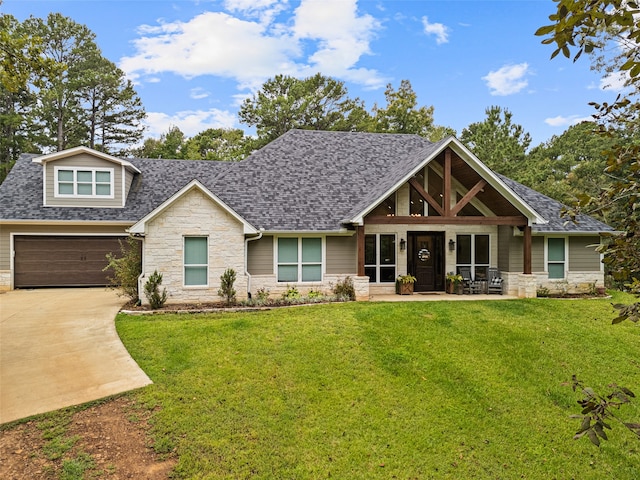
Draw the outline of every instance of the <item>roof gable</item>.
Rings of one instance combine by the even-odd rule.
[[[485,165],[455,137],[450,136],[438,142],[428,145],[414,153],[400,165],[405,167],[405,171],[397,171],[389,170],[388,187],[383,191],[378,191],[378,196],[368,203],[360,205],[362,210],[355,209],[354,214],[348,219],[348,223],[362,224],[365,216],[369,213],[381,202],[407,182],[419,171],[432,162],[449,147],[452,151],[481,178],[521,213],[528,218],[531,223],[543,224],[548,221],[513,190],[494,172]]]
[[[71,157],[81,154],[86,154],[124,167],[136,173],[140,173],[140,170],[136,168],[133,164],[126,160],[83,146],[79,146],[73,148],[36,157],[32,159],[32,162],[43,165],[49,162]]]
[[[144,234],[146,225],[150,221],[156,217],[165,210],[170,207],[183,196],[196,189],[203,193],[207,198],[220,207],[243,225],[245,234],[255,234],[259,231],[249,223],[230,207],[197,180],[193,180],[186,185],[152,211],[150,212],[128,229],[129,233],[136,234]]]

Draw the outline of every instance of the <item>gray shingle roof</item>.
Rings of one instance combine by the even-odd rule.
[[[195,178],[255,227],[271,231],[336,231],[343,227],[341,221],[355,217],[377,200],[441,146],[416,135],[381,134],[292,130],[240,162],[228,162],[151,159],[127,159],[142,172],[135,179],[124,208],[86,208],[42,207],[42,165],[32,163],[33,154],[21,157],[0,187],[0,220],[103,221],[135,223]],[[581,217],[578,224],[566,224],[559,216],[562,204],[505,177],[500,178],[548,221],[548,225],[534,226],[534,231],[569,232],[588,232],[611,231],[609,227],[589,217]]]
[[[498,174],[499,177],[513,190],[530,205],[544,216],[548,223],[541,225],[533,225],[532,231],[536,233],[582,233],[605,232],[611,232],[614,230],[607,225],[589,216],[581,214],[577,216],[575,223],[561,217],[561,210],[566,206],[561,203],[545,195],[504,176]]]

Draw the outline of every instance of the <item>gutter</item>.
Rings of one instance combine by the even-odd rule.
[[[244,272],[247,277],[247,295],[250,300],[251,298],[251,275],[248,271],[248,242],[253,241],[260,240],[263,236],[264,232],[264,228],[260,228],[257,236],[255,237],[245,239],[244,260]]]

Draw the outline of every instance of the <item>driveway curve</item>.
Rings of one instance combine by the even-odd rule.
[[[148,385],[152,382],[131,357],[117,335],[114,319],[124,301],[113,290],[104,288],[54,289],[17,290],[0,294],[0,424],[53,410],[83,403]]]

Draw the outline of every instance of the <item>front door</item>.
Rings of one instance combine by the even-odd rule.
[[[439,291],[444,291],[444,232],[408,232],[408,272],[412,274],[416,277],[416,281],[414,285],[414,291],[418,292]]]

